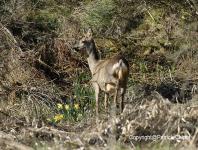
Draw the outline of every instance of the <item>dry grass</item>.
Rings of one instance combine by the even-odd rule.
[[[17,112],[23,112],[26,117],[34,111],[32,107],[27,108],[32,111],[16,109],[16,103],[12,108],[7,106],[7,111],[3,110],[4,114],[9,111],[11,116],[3,116],[1,124],[3,125],[0,129],[4,131],[5,137],[12,134],[14,142],[22,143],[27,146],[38,148],[50,147],[55,149],[70,148],[76,149],[84,147],[90,149],[94,148],[101,149],[111,149],[113,145],[115,148],[136,149],[141,148],[148,149],[162,146],[165,150],[169,147],[173,149],[179,149],[183,147],[188,148],[195,149],[198,143],[197,124],[198,110],[197,95],[195,95],[191,101],[185,104],[174,104],[161,97],[160,93],[153,92],[150,97],[143,97],[135,99],[131,99],[133,93],[128,93],[128,104],[126,104],[124,111],[121,115],[115,116],[107,116],[102,113],[99,125],[95,125],[95,118],[84,119],[77,123],[70,124],[63,122],[55,127],[46,127],[47,123],[32,124],[36,121],[30,123],[27,118],[25,119],[20,118]],[[40,116],[50,112],[44,112],[45,105],[40,102],[38,106],[34,99],[34,105],[37,105],[38,113]],[[30,106],[33,104],[26,100],[21,106]],[[171,139],[160,139],[160,137],[171,136]],[[186,136],[187,139],[179,139],[178,136],[182,137]],[[150,139],[142,139],[146,137],[150,136]],[[38,109],[42,107],[42,112]],[[12,115],[14,111],[17,115]],[[42,116],[40,121],[44,120]],[[52,111],[50,106],[50,111]]]

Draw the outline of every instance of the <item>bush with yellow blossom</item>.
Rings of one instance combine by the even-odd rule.
[[[70,104],[58,103],[57,105],[57,109],[59,112],[59,113],[55,115],[52,119],[48,119],[49,122],[56,123],[61,122],[63,120],[67,120],[80,121],[78,120],[82,119],[82,111],[80,109],[80,105],[78,103]]]

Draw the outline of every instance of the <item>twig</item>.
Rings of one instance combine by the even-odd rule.
[[[12,34],[7,28],[3,26],[4,25],[0,23],[0,31],[2,31],[7,37],[10,41],[10,43],[13,47],[12,48],[16,49],[20,52],[22,53],[22,51],[20,47],[19,47],[17,42],[13,35]]]

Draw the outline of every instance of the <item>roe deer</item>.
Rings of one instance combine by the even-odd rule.
[[[92,74],[92,77],[91,82],[93,87],[95,91],[96,105],[96,116],[98,116],[98,102],[100,89],[101,90],[105,92],[105,102],[104,100],[105,109],[107,110],[108,101],[108,97],[110,93],[114,93],[114,102],[115,106],[117,106],[117,102],[118,92],[120,90],[121,97],[120,106],[120,110],[122,113],[124,106],[124,96],[126,91],[129,72],[129,67],[128,63],[125,58],[119,55],[114,57],[103,60],[100,59],[99,56],[98,52],[96,48],[95,43],[92,36],[92,31],[90,28],[88,31],[82,39],[73,47],[77,50],[84,51],[88,54],[88,58],[87,59],[90,70]]]

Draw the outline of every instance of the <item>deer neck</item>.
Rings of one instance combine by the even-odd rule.
[[[96,66],[99,61],[99,55],[94,42],[93,43],[90,47],[88,51],[89,51],[89,57],[87,59],[90,70],[92,74],[93,74],[95,66]]]

